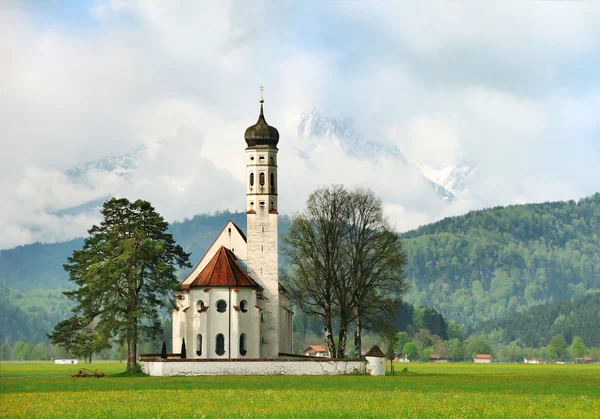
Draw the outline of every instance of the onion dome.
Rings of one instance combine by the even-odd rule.
[[[262,104],[261,102],[260,114],[256,124],[246,129],[245,134],[245,140],[248,146],[248,147],[261,146],[265,146],[276,147],[279,140],[279,134],[276,128],[268,125],[264,117]]]

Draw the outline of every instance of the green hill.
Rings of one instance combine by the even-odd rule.
[[[75,249],[80,249],[83,244],[83,239],[79,238],[67,242],[46,244],[36,243],[0,251],[0,285],[12,289],[26,290],[31,289],[67,289],[72,287],[62,266]],[[230,212],[226,211],[213,214],[201,214],[180,222],[170,223],[169,230],[185,251],[191,253],[190,261],[194,264],[202,257],[229,220],[231,220],[244,231],[246,230],[246,214],[242,212]],[[286,216],[279,216],[279,231],[280,237],[287,234],[292,220]],[[188,274],[190,270],[180,271],[179,277],[183,277]]]
[[[484,322],[475,329],[475,333],[488,335],[493,334],[496,339],[506,343],[514,341],[522,347],[539,347],[547,345],[554,335],[560,334],[564,336],[569,344],[575,336],[582,337],[587,346],[600,347],[600,293],[588,295],[575,301],[557,302],[532,307],[525,311],[513,314],[501,319]]]
[[[502,207],[471,212],[465,215],[446,219],[403,234],[405,248],[408,253],[409,261],[406,272],[414,286],[405,299],[413,304],[434,307],[446,317],[465,326],[471,326],[484,321],[509,315],[543,303],[578,299],[588,293],[600,291],[600,193],[579,201],[559,202]]]
[[[408,257],[406,273],[413,286],[404,300],[413,305],[435,308],[447,319],[472,329],[479,323],[505,317],[533,306],[551,302],[577,300],[600,289],[600,193],[577,202],[557,202],[488,209],[446,219],[403,234],[404,244]],[[45,297],[71,286],[62,267],[73,250],[81,248],[83,240],[78,239],[63,243],[26,245],[0,252],[0,285],[11,291],[0,291],[8,297],[0,300],[0,314],[1,318],[28,319],[23,331],[13,331],[9,325],[3,331],[3,336],[22,336],[31,325],[31,336],[41,335],[40,329],[63,316],[69,302],[46,304]],[[191,260],[194,265],[211,244],[228,220],[232,220],[245,231],[247,218],[244,213],[223,212],[210,215],[198,215],[188,220],[172,223],[170,229],[179,244],[192,253]],[[280,216],[279,237],[286,235],[291,222],[290,217]],[[180,278],[189,272],[181,271]]]

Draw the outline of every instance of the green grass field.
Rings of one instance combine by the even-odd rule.
[[[298,377],[283,376],[265,377],[127,377],[117,375],[124,371],[124,364],[96,362],[90,366],[110,375],[104,378],[71,378],[66,375],[86,365],[55,365],[48,363],[33,363],[1,362],[0,367],[0,416],[14,418],[54,417],[58,418],[211,417],[265,416],[274,417],[478,417],[537,418],[541,417],[600,418],[600,365],[524,365],[502,364],[484,365],[462,364],[409,364],[407,373],[401,371],[406,365],[397,365],[395,376],[377,377],[366,376]]]

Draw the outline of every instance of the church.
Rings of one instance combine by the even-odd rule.
[[[267,124],[263,111],[264,99],[260,98],[260,113],[257,123],[245,130],[246,152],[246,197],[247,235],[230,220],[205,254],[179,287],[180,297],[177,308],[172,312],[173,332],[172,349],[177,352],[185,338],[187,357],[197,359],[242,358],[276,358],[281,354],[292,353],[292,312],[289,308],[289,299],[278,280],[278,205],[277,160],[279,133],[277,129]]]

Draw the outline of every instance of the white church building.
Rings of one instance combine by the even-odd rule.
[[[260,115],[256,124],[245,131],[247,186],[246,196],[247,236],[230,220],[202,258],[180,286],[179,292],[182,298],[173,312],[173,352],[179,351],[185,337],[187,357],[201,359],[236,358],[276,358],[281,354],[292,353],[292,313],[289,308],[289,300],[278,280],[278,203],[277,158],[279,135],[277,129],[268,125],[263,114],[263,100],[261,99]]]

